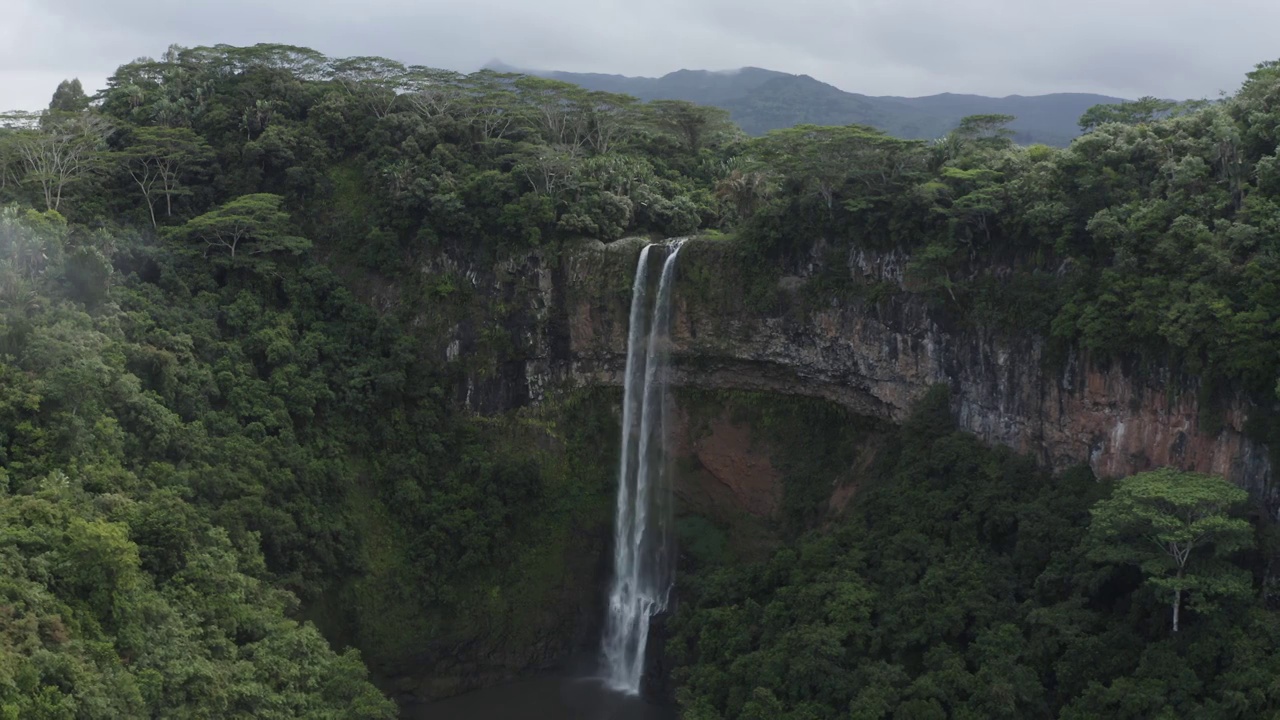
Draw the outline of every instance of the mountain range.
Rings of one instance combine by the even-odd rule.
[[[1040,143],[1064,146],[1080,133],[1076,121],[1092,105],[1124,102],[1122,98],[1082,93],[1059,93],[1030,96],[1012,95],[1000,98],[975,95],[946,93],[921,97],[871,96],[845,91],[811,77],[752,67],[729,71],[679,70],[657,78],[521,69],[495,61],[485,67],[495,70],[523,73],[565,81],[590,89],[631,95],[645,101],[661,99],[684,100],[724,108],[745,132],[758,136],[771,130],[803,124],[834,125],[862,124],[875,127],[895,136],[912,139],[932,139],[948,133],[966,115],[995,113],[1016,116],[1010,126],[1020,144]]]

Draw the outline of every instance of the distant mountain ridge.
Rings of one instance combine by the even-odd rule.
[[[660,99],[684,100],[723,107],[748,134],[759,135],[774,129],[809,123],[824,125],[866,124],[902,138],[925,139],[940,137],[956,127],[960,119],[968,115],[993,113],[1008,114],[1018,118],[1010,126],[1017,142],[1064,146],[1080,133],[1076,121],[1092,105],[1124,102],[1124,98],[1082,93],[1060,93],[1031,96],[1012,95],[1003,98],[946,93],[922,97],[871,96],[848,92],[810,77],[751,67],[728,71],[679,70],[657,78],[522,69],[496,62],[486,65],[490,69],[530,74],[570,82],[592,90],[628,94],[645,101]]]

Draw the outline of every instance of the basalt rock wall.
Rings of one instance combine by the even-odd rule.
[[[903,290],[904,255],[853,251],[843,258],[846,284],[880,288],[879,296],[824,297],[812,287],[819,273],[832,274],[815,259],[777,280],[776,299],[762,310],[736,298],[733,286],[699,292],[709,282],[736,283],[741,277],[728,269],[722,241],[694,241],[681,256],[680,276],[698,280],[678,281],[672,343],[674,384],[705,388],[753,390],[826,398],[863,415],[896,422],[904,419],[914,402],[936,383],[948,385],[959,426],[986,441],[1029,453],[1058,471],[1084,462],[1099,476],[1122,476],[1161,465],[1221,474],[1257,493],[1269,492],[1271,471],[1267,448],[1248,439],[1243,428],[1251,408],[1244,396],[1218,398],[1221,426],[1208,433],[1200,428],[1198,378],[1177,375],[1173,368],[1137,370],[1118,363],[1100,363],[1077,351],[1049,358],[1042,338],[1014,337],[951,321],[922,297]],[[554,387],[557,381],[579,384],[619,384],[625,357],[625,287],[641,241],[585,246],[565,259],[563,307],[556,309],[566,358],[532,357],[528,369],[546,374],[539,387]]]

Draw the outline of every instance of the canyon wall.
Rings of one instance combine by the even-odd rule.
[[[1122,476],[1162,465],[1223,475],[1256,493],[1270,493],[1271,470],[1267,449],[1249,439],[1243,430],[1251,406],[1241,395],[1221,399],[1221,430],[1201,432],[1196,378],[1175,378],[1167,369],[1139,373],[1113,364],[1096,363],[1076,351],[1049,361],[1043,340],[1033,337],[1010,338],[949,321],[919,296],[902,291],[905,256],[855,250],[842,257],[849,282],[892,289],[878,299],[816,297],[805,289],[823,269],[816,250],[812,261],[778,280],[779,304],[767,311],[755,311],[733,300],[733,288],[722,288],[713,299],[697,296],[697,284],[678,281],[672,347],[675,384],[707,388],[756,390],[826,398],[861,414],[894,422],[902,420],[932,384],[949,385],[959,426],[988,442],[1022,450],[1057,470],[1086,462],[1098,476]],[[606,277],[627,272],[642,242],[584,246],[567,259],[562,358],[539,352],[528,367],[540,388],[558,379],[577,384],[619,384],[625,354],[625,318]],[[681,257],[680,275],[733,283],[722,241],[693,241]]]

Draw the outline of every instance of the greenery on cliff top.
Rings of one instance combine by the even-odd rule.
[[[753,295],[825,243],[826,280],[849,285],[839,253],[856,247],[910,252],[909,284],[967,319],[1117,358],[1140,354],[1202,378],[1205,393],[1235,387],[1270,406],[1280,371],[1278,257],[1280,64],[1259,65],[1235,97],[1156,121],[1144,106],[1090,113],[1091,132],[1064,149],[1012,146],[1003,116],[975,116],[934,144],[895,139],[865,127],[798,127],[748,141],[715,109],[591,92],[551,81],[486,72],[465,76],[373,58],[330,59],[300,47],[183,48],[123,66],[94,99],[71,81],[58,88],[48,113],[5,115],[0,126],[0,505],[0,713],[19,717],[388,716],[353,652],[334,653],[297,611],[299,600],[330,634],[376,663],[443,656],[458,645],[521,662],[543,631],[553,632],[568,560],[607,519],[608,417],[590,402],[566,409],[590,421],[567,429],[529,416],[481,421],[458,411],[464,374],[501,383],[524,359],[521,335],[534,322],[515,287],[499,298],[476,297],[465,278],[468,265],[538,248],[551,258],[569,239],[732,231]],[[1271,614],[1197,614],[1176,642],[1157,634],[1153,601],[1134,574],[1112,569],[1107,590],[1089,585],[1090,572],[1053,591],[1100,615],[1054,606],[1055,642],[1084,649],[1028,660],[1021,685],[999,707],[1088,711],[1163,692],[1181,656],[1264,665],[1274,632]],[[1052,519],[1080,512],[1080,498],[1027,495],[1005,483],[1025,470],[953,447],[954,438],[903,457],[910,476],[957,487],[909,509],[867,501],[887,514],[932,511],[928,528],[905,522],[880,539],[886,560],[901,550],[904,572],[928,573],[915,552],[946,528],[971,486],[1009,489],[1014,514],[1035,511],[1058,548],[1075,548],[1083,523],[1056,529]],[[1014,635],[998,626],[983,640],[902,620],[894,637],[819,639],[834,652],[879,658],[895,699],[926,704],[951,691],[902,695],[903,682],[980,683],[983,657],[1006,657]],[[948,544],[967,601],[998,599],[1014,619],[1058,555],[1017,556],[1035,533],[1010,531],[1006,512],[979,544]],[[733,714],[747,707],[732,695],[772,666],[737,664],[746,676],[724,680],[733,664],[709,643],[687,659],[712,675],[687,674],[690,707]],[[1200,677],[1179,712],[1225,703],[1238,712],[1272,707],[1266,683],[1234,672]],[[730,597],[703,590],[701,607],[817,591],[813,575],[772,578]],[[761,712],[840,700],[850,685],[823,696],[761,697]],[[454,330],[466,335],[466,350],[451,364],[422,351]],[[932,588],[870,571],[862,580],[900,594]],[[502,398],[471,399],[492,408],[522,404],[529,392],[515,381]],[[806,635],[754,636],[764,653]],[[986,653],[961,675],[949,653]],[[378,315],[351,288],[384,298],[393,298]],[[844,550],[815,564],[864,562]],[[803,607],[774,621],[808,623]],[[838,533],[813,539],[818,546],[847,541]]]
[[[263,192],[280,196],[303,236],[382,272],[396,274],[440,248],[489,254],[555,245],[559,239],[582,236],[611,240],[626,234],[682,235],[701,230],[735,230],[763,253],[797,262],[817,243],[909,251],[913,289],[932,294],[976,321],[1021,333],[1034,332],[1106,357],[1138,353],[1205,377],[1207,387],[1233,383],[1273,400],[1280,355],[1280,299],[1274,294],[1276,164],[1275,99],[1280,90],[1280,66],[1266,62],[1253,71],[1235,97],[1176,107],[1150,100],[1090,110],[1080,122],[1090,132],[1064,149],[1014,146],[1005,115],[972,116],[935,142],[898,140],[868,127],[796,127],[749,140],[728,123],[724,112],[676,101],[647,102],[539,78],[484,71],[467,76],[375,58],[329,59],[302,47],[173,48],[159,61],[143,60],[121,67],[93,105],[72,87],[62,88],[49,114],[8,117],[10,131],[0,138],[0,193],[61,211],[77,223],[106,218],[142,226],[205,225],[224,203]],[[208,249],[226,251],[194,226],[179,234]]]

